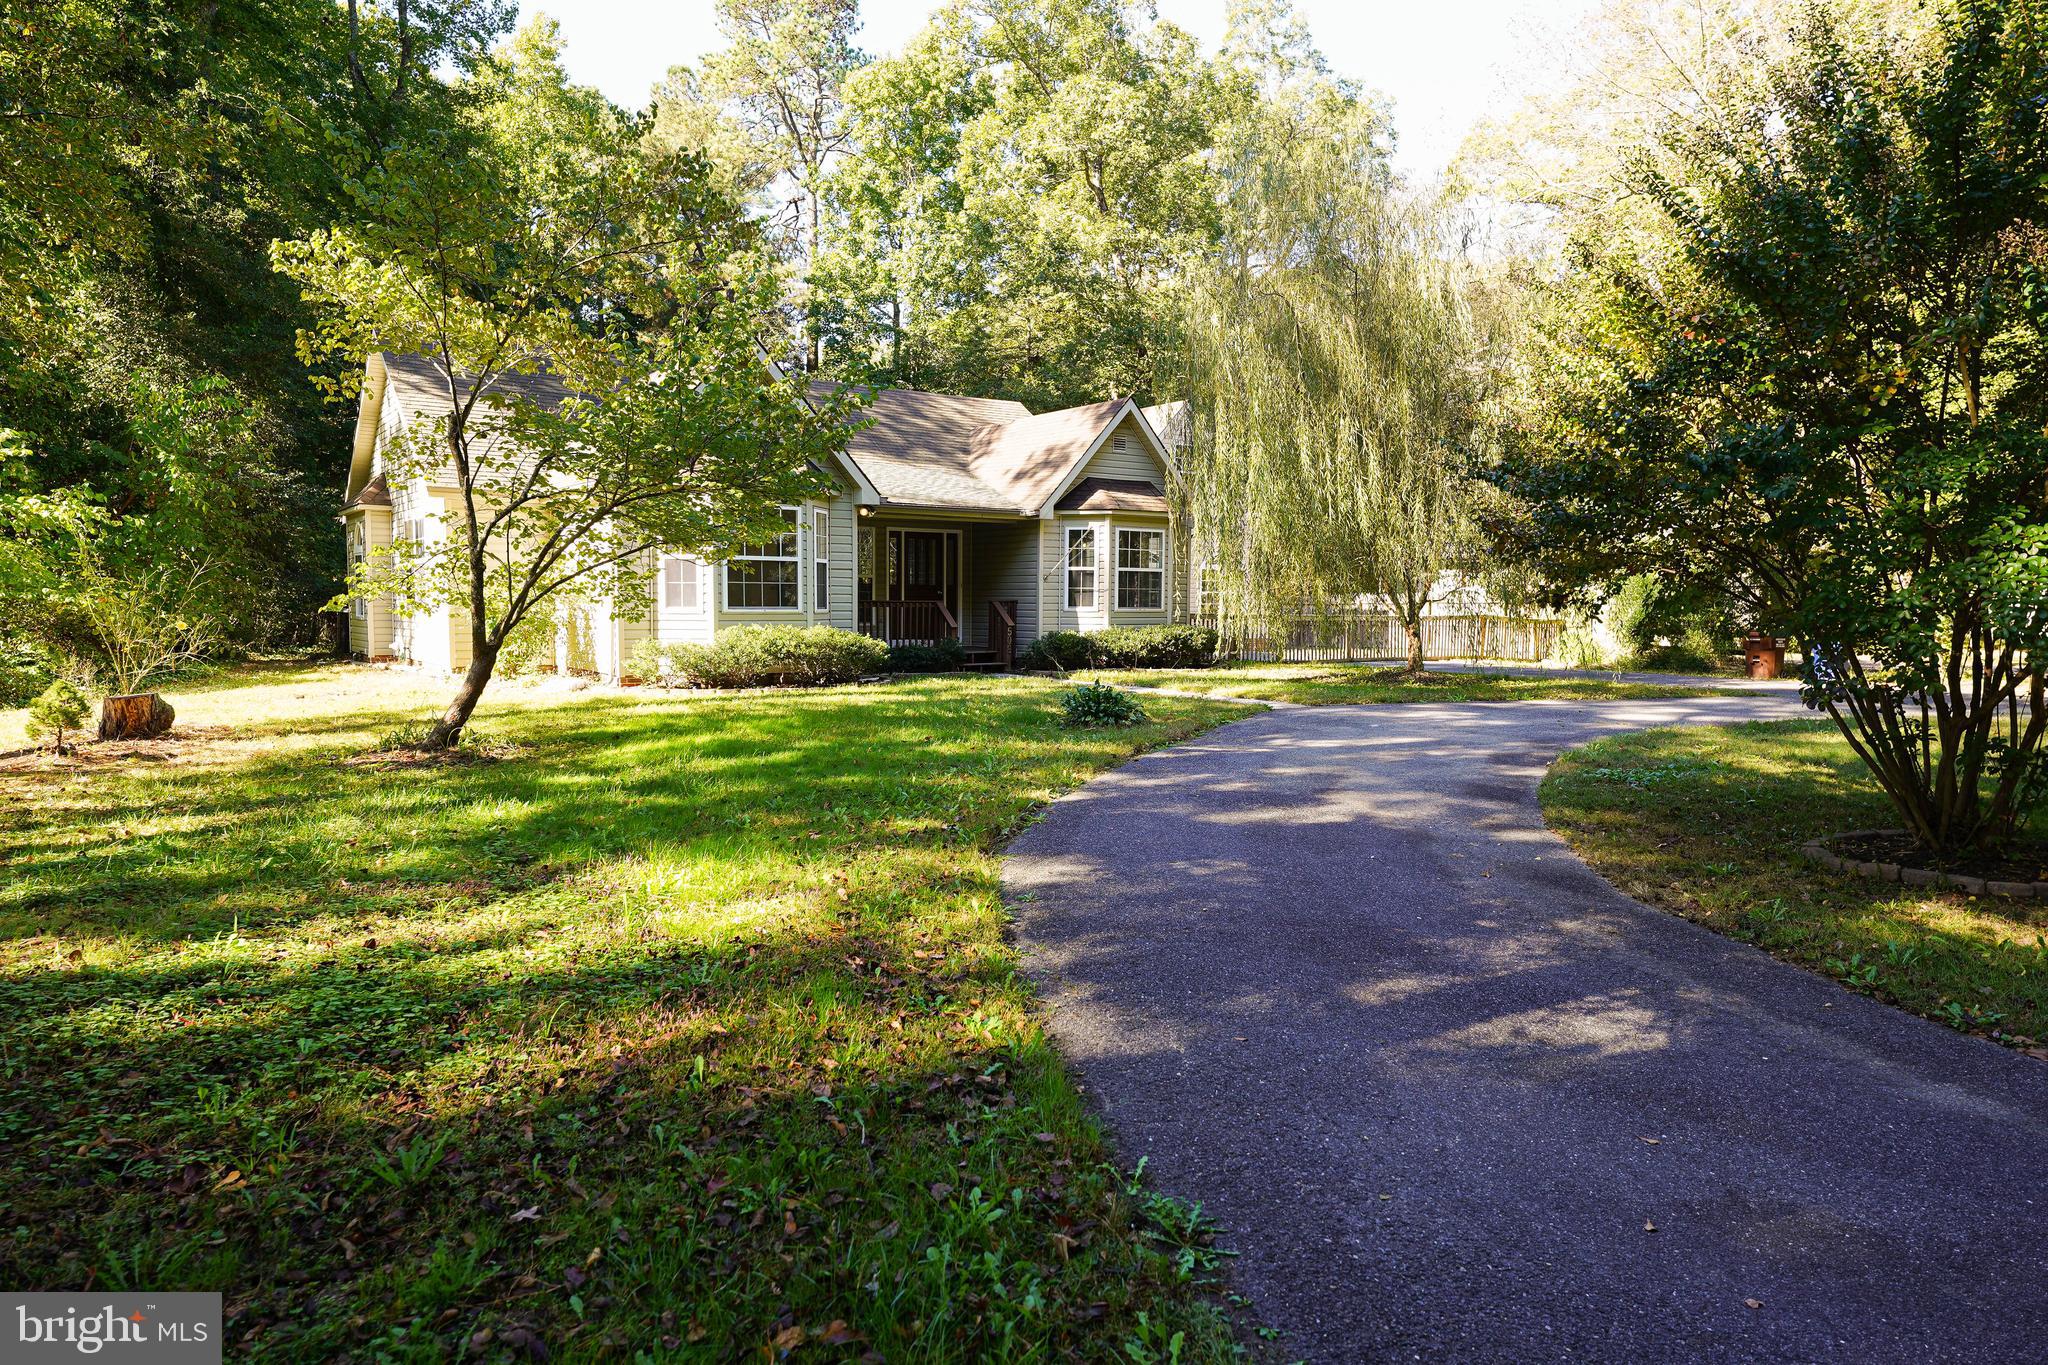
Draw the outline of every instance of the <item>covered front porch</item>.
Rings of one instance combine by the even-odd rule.
[[[894,510],[862,516],[857,529],[857,629],[892,645],[927,645],[952,640],[967,650],[969,667],[1008,668],[1015,664],[1017,651],[1036,635],[1039,520],[1017,516],[981,518],[912,514]]]

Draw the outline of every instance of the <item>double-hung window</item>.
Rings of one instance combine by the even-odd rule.
[[[699,604],[698,564],[693,560],[677,556],[664,557],[662,568],[663,606],[669,609],[696,610]]]
[[[830,520],[828,511],[820,509],[813,512],[812,546],[814,569],[812,610],[818,612],[829,610],[830,544]]]
[[[348,565],[351,575],[360,568],[366,560],[366,525],[364,519],[359,519],[351,526],[348,536]],[[368,619],[368,599],[358,595],[351,598],[350,605],[351,614],[358,619]]]
[[[1088,527],[1070,527],[1065,531],[1067,596],[1066,602],[1068,609],[1093,609],[1096,605],[1096,587],[1097,567],[1094,529]]]
[[[1120,609],[1157,610],[1164,606],[1165,532],[1158,530],[1119,529],[1116,536],[1117,550],[1116,606]]]
[[[729,558],[725,566],[726,606],[728,610],[798,610],[800,589],[799,515],[797,509],[785,507],[781,511],[786,530],[764,543],[743,546]]]

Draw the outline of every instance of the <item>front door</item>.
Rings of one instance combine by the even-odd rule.
[[[898,576],[897,593],[903,600],[944,602],[957,619],[958,612],[959,544],[956,532],[899,530],[891,533],[899,539],[896,567]]]

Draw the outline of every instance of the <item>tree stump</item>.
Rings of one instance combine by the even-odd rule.
[[[99,738],[103,740],[156,738],[171,729],[175,719],[174,709],[159,694],[147,693],[103,698],[100,707]]]

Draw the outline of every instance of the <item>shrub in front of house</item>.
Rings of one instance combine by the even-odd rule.
[[[1113,668],[1180,668],[1205,666],[1215,659],[1219,637],[1213,629],[1188,625],[1156,625],[1152,626],[1112,628],[1088,633],[1055,630],[1037,638],[1020,656],[1019,663],[1026,668],[1070,670],[1090,667]]]
[[[1062,724],[1072,728],[1124,728],[1144,723],[1146,715],[1136,698],[1129,693],[1104,684],[1087,684],[1061,694]]]
[[[1188,625],[1155,625],[1132,628],[1113,628],[1093,633],[1089,639],[1099,667],[1150,668],[1179,668],[1204,666],[1214,660],[1218,642],[1217,633],[1212,629]]]
[[[1028,669],[1055,669],[1064,671],[1091,666],[1092,658],[1088,636],[1079,632],[1055,630],[1047,632],[1030,643],[1018,656],[1018,665]]]
[[[896,673],[932,673],[957,671],[965,665],[967,651],[958,640],[947,639],[923,644],[900,643],[888,648],[885,670]]]
[[[888,654],[887,646],[871,637],[831,627],[748,626],[722,631],[712,645],[670,645],[666,666],[690,686],[702,688],[734,688],[773,685],[813,686],[846,683],[883,670]]]

